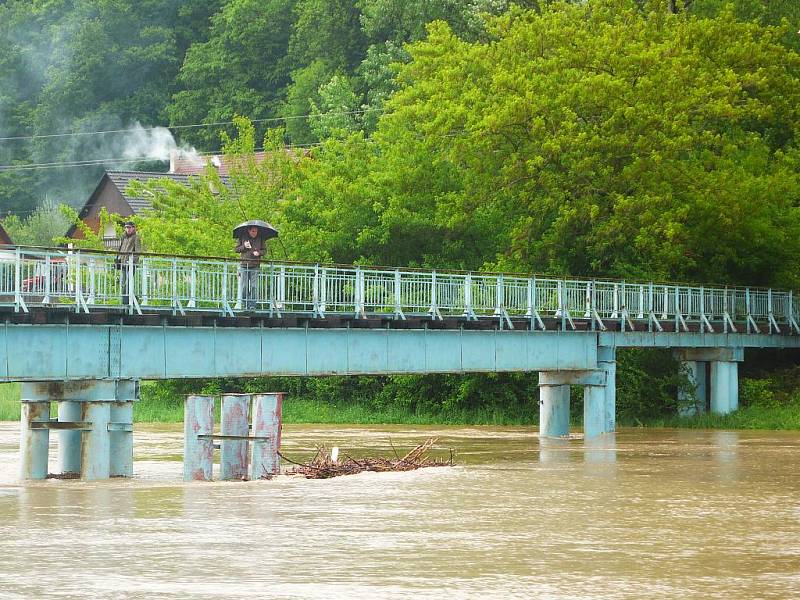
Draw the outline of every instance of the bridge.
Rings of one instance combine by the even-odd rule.
[[[145,379],[288,375],[401,374],[539,371],[541,436],[568,436],[570,385],[584,387],[584,436],[589,439],[615,430],[616,349],[628,347],[670,348],[688,366],[702,408],[708,399],[712,412],[727,413],[738,408],[738,367],[746,348],[800,348],[800,316],[791,291],[741,287],[706,286],[531,276],[273,262],[261,265],[255,310],[243,310],[237,260],[143,254],[120,265],[112,252],[10,247],[0,252],[0,381],[22,381],[22,478],[46,477],[46,441],[50,429],[60,429],[71,467],[81,463],[76,448],[84,447],[82,474],[89,479],[131,474],[132,404],[136,397],[136,380]],[[49,402],[59,403],[58,420],[49,418]],[[96,458],[93,447],[103,448]]]

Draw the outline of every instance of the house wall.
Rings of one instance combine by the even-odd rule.
[[[93,195],[93,197],[87,205],[85,214],[82,217],[82,221],[88,225],[94,232],[98,232],[100,224],[100,216],[101,210],[105,207],[109,214],[115,214],[125,217],[129,216],[133,214],[132,210],[119,191],[110,179],[106,177],[102,181]],[[84,235],[79,229],[75,228],[70,230],[67,236],[77,239],[83,239]],[[109,232],[104,232],[111,237],[115,237],[113,229]]]
[[[6,245],[10,245],[13,243],[12,241],[5,230],[4,230],[2,226],[0,224],[0,244]]]

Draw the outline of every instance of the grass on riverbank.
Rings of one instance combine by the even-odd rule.
[[[480,410],[458,410],[437,414],[415,414],[400,406],[388,407],[380,410],[355,404],[329,403],[299,398],[288,398],[284,405],[283,415],[285,423],[354,424],[398,424],[421,425],[425,424],[476,425],[535,425],[537,421],[533,413],[525,415],[508,415],[500,411]],[[650,428],[729,429],[800,430],[800,402],[791,402],[787,404],[769,405],[753,404],[728,415],[703,414],[690,417],[677,417],[648,420],[631,424]],[[145,392],[143,400],[134,404],[134,422],[179,423],[183,421],[183,404],[181,400],[151,397]],[[20,383],[0,384],[0,421],[18,421],[20,417]],[[219,400],[216,404],[217,421],[219,421]],[[55,416],[55,405],[51,408]]]
[[[467,411],[453,411],[441,414],[414,414],[400,407],[390,407],[380,410],[355,404],[327,403],[301,398],[288,398],[283,404],[283,419],[285,423],[310,424],[398,424],[421,425],[425,424],[476,425],[521,425],[527,423],[521,419],[514,419],[509,416],[496,411],[483,410]],[[145,397],[134,405],[134,421],[140,422],[183,423],[183,404],[178,405],[173,401],[165,401],[158,399],[149,399]],[[215,405],[218,422],[220,403],[218,399]]]
[[[764,430],[800,430],[800,405],[795,405],[766,407],[758,406],[747,406],[727,415],[709,414],[704,414],[688,417],[676,417],[645,423],[646,427],[660,427],[694,429],[732,429],[743,430],[747,429]]]
[[[20,384],[16,383],[9,383],[7,384],[0,384],[0,421],[18,421],[20,418]]]
[[[439,414],[415,414],[399,406],[377,410],[355,404],[327,403],[299,398],[289,398],[283,405],[283,418],[286,423],[351,424],[420,424],[487,425],[521,425],[530,422],[531,414],[527,420],[497,411],[485,410],[455,410]],[[184,411],[182,399],[165,399],[144,393],[142,400],[134,404],[134,422],[183,423]],[[0,384],[0,421],[18,421],[20,417],[20,384]],[[215,405],[218,423],[220,403],[218,399]],[[56,406],[52,405],[51,414],[55,415]]]

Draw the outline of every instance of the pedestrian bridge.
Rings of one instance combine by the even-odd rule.
[[[132,381],[140,379],[227,377],[265,375],[400,374],[539,371],[542,436],[561,436],[569,432],[569,386],[584,386],[584,430],[587,437],[614,431],[616,349],[627,347],[669,347],[685,362],[697,388],[698,405],[724,414],[738,407],[737,365],[747,348],[796,348],[800,346],[800,316],[791,291],[741,287],[695,286],[678,284],[271,262],[261,265],[256,311],[243,311],[236,261],[216,258],[145,255],[116,266],[113,252],[13,247],[0,251],[0,381],[23,381],[23,403],[40,407],[48,398],[68,405],[80,402],[130,403]],[[130,304],[121,305],[122,295],[130,297]]]

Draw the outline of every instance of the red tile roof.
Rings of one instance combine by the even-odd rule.
[[[213,166],[217,168],[218,173],[223,176],[228,176],[230,168],[230,160],[223,155],[217,155],[207,156],[177,152],[170,157],[170,174],[196,175],[201,174],[205,171],[206,166],[210,161]],[[254,156],[257,163],[262,162],[266,156],[266,151],[254,152]]]

